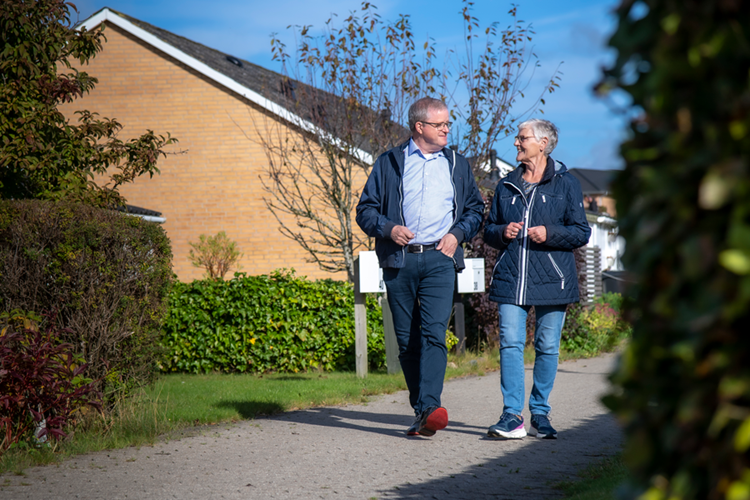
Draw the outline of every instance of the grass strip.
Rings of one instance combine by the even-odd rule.
[[[561,482],[555,486],[564,492],[567,500],[614,500],[618,498],[617,491],[629,478],[629,473],[621,458],[620,454],[604,459],[591,465],[579,473],[581,480]]]
[[[89,415],[85,424],[70,433],[69,438],[49,446],[36,447],[25,443],[0,455],[0,474],[10,471],[19,474],[31,466],[58,462],[72,456],[99,451],[152,444],[159,439],[180,435],[192,427],[244,420],[289,411],[314,407],[364,403],[372,396],[406,390],[402,373],[389,375],[383,372],[369,373],[367,378],[361,379],[351,372],[308,372],[258,375],[213,373],[204,375],[186,374],[170,374],[160,376],[156,383],[139,391],[116,407],[110,416],[103,418],[97,415]],[[450,355],[446,379],[484,374],[499,369],[497,354],[468,354],[462,355]]]

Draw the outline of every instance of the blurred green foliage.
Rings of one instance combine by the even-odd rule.
[[[163,344],[169,351],[160,368],[169,372],[205,373],[214,371],[263,373],[268,372],[295,372],[313,369],[329,370],[340,369],[354,369],[354,298],[352,284],[331,280],[310,281],[296,276],[293,271],[278,270],[268,275],[250,276],[236,272],[233,279],[225,281],[208,279],[175,284],[170,297],[169,311],[164,325]],[[367,298],[368,327],[368,363],[373,370],[385,366],[385,352],[381,310],[374,295]]]
[[[627,167],[613,183],[621,232],[629,244],[623,262],[637,280],[623,306],[633,326],[633,337],[612,380],[615,388],[605,401],[624,424],[628,440],[624,457],[635,480],[628,497],[651,499],[750,499],[750,252],[750,22],[750,3],[736,0],[640,1],[624,0],[617,10],[619,25],[609,44],[618,51],[616,62],[605,73],[598,89],[602,94],[625,91],[632,100],[630,135],[620,148]]]

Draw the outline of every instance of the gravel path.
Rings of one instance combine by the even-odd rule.
[[[607,389],[606,377],[615,363],[614,354],[596,358],[561,363],[551,399],[553,424],[559,432],[558,440],[541,440],[530,437],[520,440],[504,441],[485,438],[487,427],[496,422],[502,409],[498,373],[446,382],[442,402],[449,412],[450,425],[431,438],[407,438],[404,432],[413,419],[406,392],[376,397],[369,404],[317,408],[223,426],[208,427],[198,435],[142,447],[83,455],[57,465],[28,469],[23,477],[7,474],[0,478],[0,499],[315,499],[539,499],[562,498],[561,492],[553,487],[557,482],[576,478],[576,472],[591,462],[619,452],[623,434],[598,400]],[[526,367],[527,393],[531,385],[531,367]]]

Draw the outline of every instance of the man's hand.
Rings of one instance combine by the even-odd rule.
[[[447,256],[452,258],[458,245],[458,241],[454,235],[448,232],[440,241],[437,246],[436,249],[440,251]]]
[[[537,226],[528,229],[528,235],[531,240],[536,243],[540,244],[546,242],[547,236],[547,231],[545,226]]]
[[[407,227],[398,225],[392,229],[391,234],[391,239],[399,245],[404,246],[408,244],[414,237],[414,235]]]

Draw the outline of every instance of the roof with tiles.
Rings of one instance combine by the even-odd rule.
[[[163,51],[221,84],[304,130],[312,131],[318,128],[326,129],[326,115],[335,114],[335,108],[343,105],[338,97],[289,78],[276,72],[170,32],[112,9],[105,7],[80,24],[90,29],[104,21],[109,21],[158,49]],[[363,137],[355,146],[354,154],[366,163],[372,163],[373,159],[369,141]],[[365,108],[361,112],[369,114],[379,120],[389,120],[390,116]],[[314,96],[314,105],[302,105],[298,96],[304,93]],[[408,136],[408,129],[390,122],[404,137]]]

